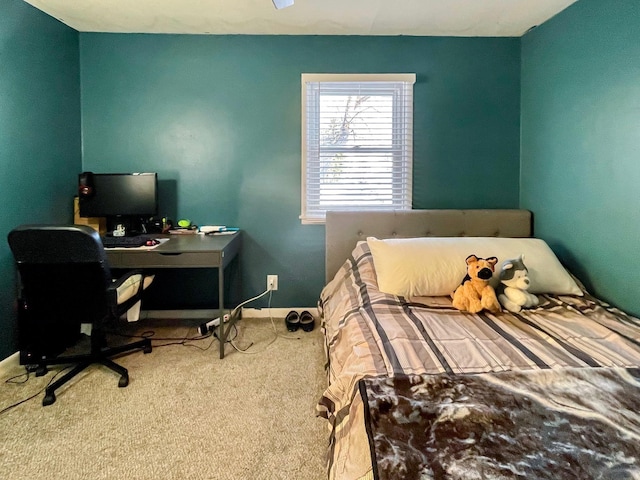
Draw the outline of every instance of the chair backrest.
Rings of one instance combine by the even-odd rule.
[[[21,295],[31,326],[37,325],[39,329],[55,331],[63,327],[75,331],[81,323],[95,323],[105,318],[108,313],[107,288],[111,282],[111,273],[101,240],[97,232],[90,227],[81,225],[23,225],[12,230],[8,236],[8,243],[15,259],[20,277]]]
[[[99,234],[92,228],[85,225],[22,225],[11,231],[8,236],[9,244],[17,264],[59,264],[82,263],[99,263],[107,266],[107,259]]]

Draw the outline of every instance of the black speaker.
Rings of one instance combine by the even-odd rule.
[[[93,196],[95,192],[93,176],[93,172],[84,172],[79,174],[78,187],[78,193],[80,198],[89,198]]]
[[[162,218],[151,217],[145,224],[145,229],[147,233],[163,233],[164,223]]]

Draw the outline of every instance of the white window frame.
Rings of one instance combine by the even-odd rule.
[[[413,128],[413,85],[416,79],[416,74],[302,74],[301,78],[302,94],[302,156],[301,211],[300,218],[303,224],[324,224],[326,211],[314,206],[308,209],[308,187],[312,182],[308,179],[314,175],[308,171],[309,158],[319,158],[321,147],[317,141],[312,145],[310,132],[319,130],[319,115],[310,115],[312,111],[318,111],[319,100],[321,95],[319,89],[312,87],[308,88],[308,84],[315,84],[325,82],[354,82],[354,95],[360,85],[364,84],[363,88],[367,88],[366,83],[371,82],[371,90],[375,92],[376,86],[382,82],[388,84],[395,82],[406,84],[411,84],[411,88],[405,90],[405,101],[401,102],[394,101],[393,123],[403,124],[402,132],[399,138],[397,147],[401,145],[403,163],[402,172],[394,170],[392,183],[394,187],[402,189],[401,199],[395,200],[393,204],[389,204],[337,206],[329,206],[327,210],[361,210],[365,209],[386,210],[411,210],[412,201]],[[316,184],[321,182],[318,176]],[[380,93],[386,91],[381,87]],[[318,134],[312,138],[319,138]]]

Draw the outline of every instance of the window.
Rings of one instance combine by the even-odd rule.
[[[396,209],[410,210],[412,203],[413,89],[416,74],[302,74],[302,223],[324,223],[326,210]]]

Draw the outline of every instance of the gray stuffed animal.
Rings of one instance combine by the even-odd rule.
[[[524,254],[517,259],[506,260],[502,265],[501,271],[499,275],[500,283],[496,290],[497,297],[504,308],[512,312],[519,312],[524,308],[539,306],[539,301],[537,297],[527,291],[530,285],[530,280],[528,274],[528,270],[524,263]]]

